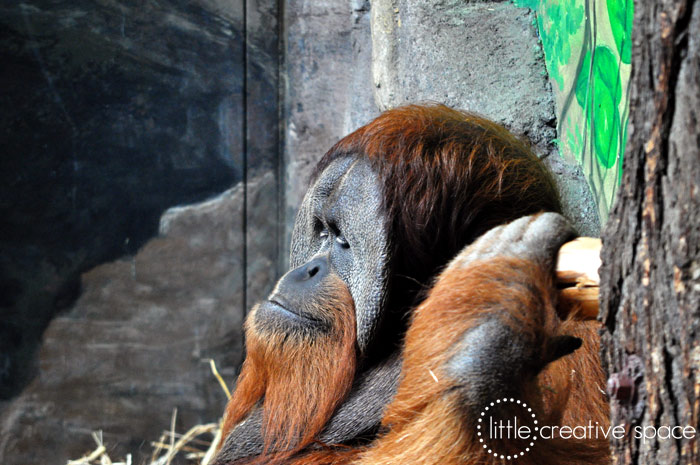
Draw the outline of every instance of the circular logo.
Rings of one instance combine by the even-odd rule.
[[[512,398],[503,398],[492,402],[481,411],[477,424],[477,436],[484,449],[490,454],[497,458],[508,460],[515,460],[525,455],[535,444],[539,436],[539,428],[535,413],[525,402]]]

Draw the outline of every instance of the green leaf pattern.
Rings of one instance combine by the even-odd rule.
[[[563,157],[581,165],[597,203],[601,220],[606,220],[621,179],[623,157],[627,134],[628,96],[627,92],[630,72],[633,13],[633,0],[514,0],[515,5],[533,9],[537,16],[537,23],[549,75],[552,82],[557,107],[559,147]]]
[[[631,64],[631,36],[633,21],[633,0],[607,0],[607,10],[610,20],[610,24],[616,47],[622,62],[626,64]]]

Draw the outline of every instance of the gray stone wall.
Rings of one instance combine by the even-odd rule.
[[[177,409],[176,431],[183,432],[195,425],[217,421],[227,400],[206,362],[213,358],[225,380],[233,381],[242,360],[242,332],[243,312],[239,311],[243,290],[241,249],[244,238],[239,229],[243,203],[243,184],[239,185],[206,202],[168,210],[161,219],[160,236],[151,240],[135,255],[96,267],[83,275],[81,296],[70,310],[53,319],[44,334],[42,347],[38,355],[39,373],[21,394],[6,407],[0,420],[0,462],[6,465],[65,463],[69,459],[76,459],[96,447],[89,432],[100,430],[113,459],[133,454],[134,463],[142,463],[150,454],[149,442],[157,440],[163,430],[168,429],[173,411]],[[269,173],[248,183],[246,194],[262,204],[274,204],[274,176]],[[267,215],[256,223],[261,233],[276,227],[274,216]]]
[[[285,228],[283,270],[289,253],[288,249],[294,216],[308,184],[308,178],[317,161],[337,140],[379,115],[372,93],[370,11],[369,0],[289,0],[285,12],[284,65],[285,85],[284,123],[285,203],[284,220]]]
[[[214,358],[228,383],[234,380],[243,356],[242,322],[249,304],[267,294],[278,273],[280,204],[278,2],[269,0],[132,2],[121,0],[58,2],[31,0],[0,5],[1,108],[0,233],[0,464],[66,463],[94,447],[90,432],[101,430],[114,458],[133,454],[134,463],[143,463],[177,407],[179,431],[198,423],[217,421],[226,401],[205,360]]]
[[[0,399],[11,397],[33,376],[32,355],[48,322],[56,313],[70,306],[80,292],[80,274],[99,264],[136,251],[157,232],[158,219],[164,210],[173,205],[198,201],[225,190],[242,179],[243,109],[243,55],[240,5],[210,7],[195,1],[188,8],[171,1],[139,6],[120,0],[58,2],[38,1],[4,2],[0,8],[0,80],[3,90],[0,100],[0,211]]]

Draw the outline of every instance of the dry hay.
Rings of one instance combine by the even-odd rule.
[[[175,426],[177,415],[177,408],[172,414],[170,429],[163,432],[159,440],[151,443],[154,448],[150,460],[147,465],[170,465],[176,456],[184,456],[188,463],[199,465],[209,465],[213,460],[218,445],[221,439],[221,422],[193,426],[184,434],[175,433]],[[133,465],[131,453],[127,455],[123,460],[115,461],[108,455],[107,450],[103,442],[102,431],[91,433],[96,445],[94,450],[79,459],[68,461],[67,465]],[[215,366],[214,360],[209,360],[210,368],[229,399],[230,392]],[[200,438],[204,435],[208,437],[213,436],[212,440]]]

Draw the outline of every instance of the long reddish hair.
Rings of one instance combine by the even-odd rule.
[[[433,275],[466,245],[491,228],[519,217],[543,211],[559,212],[561,208],[555,182],[543,164],[525,143],[497,124],[477,115],[452,109],[443,105],[409,105],[386,111],[374,120],[336,143],[319,162],[312,178],[316,178],[333,160],[347,156],[367,156],[380,177],[388,226],[394,240],[395,258],[399,260],[400,272],[407,273],[420,282]]]
[[[349,391],[354,377],[356,361],[355,322],[353,301],[347,287],[338,276],[330,273],[317,301],[307,303],[317,315],[322,315],[331,321],[330,330],[312,335],[291,334],[261,330],[255,322],[256,307],[246,320],[246,358],[233,395],[227,406],[222,430],[225,438],[237,424],[244,420],[260,401],[263,412],[263,454],[257,457],[241,461],[240,463],[271,464],[284,462],[313,442]]]

